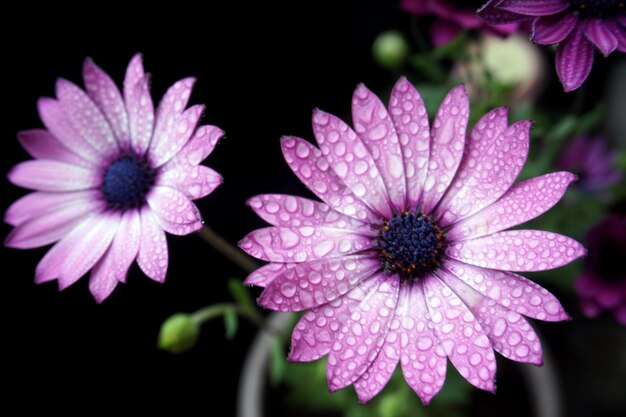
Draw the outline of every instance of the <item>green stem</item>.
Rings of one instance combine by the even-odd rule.
[[[198,325],[202,325],[205,322],[222,316],[229,311],[235,312],[241,317],[245,318],[260,327],[261,329],[266,330],[276,336],[281,336],[283,332],[270,326],[262,315],[257,312],[233,303],[219,303],[199,309],[190,316]]]
[[[216,250],[237,265],[243,270],[250,273],[258,269],[258,264],[236,247],[223,238],[208,226],[204,225],[199,231],[198,234],[201,238],[211,245]]]

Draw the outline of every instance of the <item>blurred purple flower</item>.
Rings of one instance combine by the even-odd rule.
[[[419,16],[435,16],[435,19],[430,29],[431,40],[435,46],[440,46],[448,43],[454,39],[463,29],[477,29],[491,34],[495,34],[500,36],[507,35],[517,30],[518,23],[496,24],[492,24],[485,21],[476,15],[476,9],[484,4],[484,0],[474,2],[470,1],[454,0],[402,0],[401,7],[406,11]]]
[[[363,84],[357,87],[352,100],[353,129],[337,117],[316,109],[313,115],[313,128],[319,148],[300,138],[286,136],[282,141],[283,154],[291,169],[323,202],[287,195],[261,195],[248,200],[255,213],[274,226],[253,231],[240,242],[240,247],[252,256],[271,262],[248,276],[246,283],[265,287],[258,303],[276,311],[307,311],[293,331],[290,361],[313,361],[329,354],[327,371],[329,388],[334,391],[353,384],[362,403],[378,395],[400,363],[405,379],[425,404],[429,402],[445,382],[447,357],[466,380],[477,387],[493,392],[496,363],[493,349],[512,360],[540,364],[543,358],[539,339],[523,315],[550,322],[568,319],[557,299],[546,290],[512,271],[537,271],[561,267],[586,253],[579,243],[564,236],[540,230],[504,230],[534,218],[555,205],[575,176],[565,171],[549,174],[513,185],[527,158],[531,122],[526,120],[508,125],[506,108],[497,108],[484,115],[467,135],[469,104],[463,85],[450,90],[431,125],[419,92],[403,77],[393,88],[388,110]]]
[[[616,320],[626,327],[626,214],[610,214],[587,232],[586,240],[588,247],[588,254],[585,265],[585,270],[582,275],[578,277],[575,288],[580,298],[581,309],[586,316],[590,318],[596,317],[603,311],[611,311]]]
[[[200,164],[212,151],[224,131],[214,126],[196,126],[205,107],[198,104],[185,110],[195,79],[187,78],[175,83],[166,93],[155,112],[149,90],[149,75],[144,72],[141,55],[137,54],[128,65],[122,95],[111,78],[90,59],[84,60],[83,75],[86,92],[67,80],[59,79],[56,84],[56,99],[44,97],[38,101],[39,114],[46,128],[25,131],[18,134],[19,142],[34,159],[17,164],[7,175],[13,184],[36,191],[16,201],[5,213],[5,221],[15,227],[4,242],[6,246],[22,249],[44,246],[58,241],[36,266],[36,283],[57,279],[62,290],[91,270],[89,289],[99,303],[108,297],[119,282],[125,282],[128,269],[135,259],[145,275],[159,282],[164,281],[168,263],[168,255],[165,232],[184,236],[202,227],[201,215],[192,200],[205,196],[222,182],[221,176],[211,169]]]
[[[621,181],[623,176],[621,172],[615,168],[616,153],[609,150],[605,139],[600,136],[593,137],[585,136],[579,136],[568,143],[568,147],[557,162],[557,168],[575,173],[579,178],[576,185],[588,192],[595,192],[600,191]]]
[[[532,21],[531,41],[541,45],[558,44],[556,56],[556,70],[566,92],[579,88],[588,76],[593,65],[594,46],[606,57],[614,51],[626,52],[626,3],[621,0],[491,0],[479,10],[479,15],[491,23],[511,23],[525,21]]]

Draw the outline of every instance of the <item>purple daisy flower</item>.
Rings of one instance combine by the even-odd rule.
[[[307,311],[293,331],[290,361],[314,361],[328,354],[328,387],[333,391],[353,384],[362,402],[372,399],[386,384],[399,363],[407,382],[426,404],[444,385],[447,357],[466,380],[478,387],[493,392],[496,363],[493,349],[512,360],[541,364],[542,356],[539,339],[522,315],[552,322],[569,319],[556,298],[541,287],[512,271],[544,271],[570,262],[586,253],[579,243],[562,235],[538,230],[503,231],[545,212],[559,200],[575,176],[565,171],[549,174],[512,185],[527,159],[531,121],[521,121],[508,126],[506,108],[495,109],[485,115],[466,137],[469,109],[468,97],[462,85],[448,92],[431,126],[422,100],[413,85],[402,77],[392,91],[389,109],[363,85],[357,86],[352,103],[354,130],[337,117],[316,109],[313,115],[313,128],[319,148],[298,137],[282,138],[284,158],[294,172],[323,202],[287,195],[261,195],[248,200],[255,213],[274,226],[253,231],[240,242],[240,247],[252,256],[270,262],[250,275],[245,283],[266,287],[258,301],[262,306],[279,311]]]
[[[617,157],[617,153],[609,151],[605,138],[599,136],[597,137],[578,136],[569,142],[567,148],[558,161],[557,165],[559,169],[567,170],[576,174],[580,180],[576,183],[584,190],[590,192],[594,192],[602,190],[619,182],[623,177],[621,172],[615,168],[615,161]]]
[[[477,13],[491,23],[508,23],[528,20],[532,22],[531,41],[541,45],[558,44],[556,55],[556,70],[566,93],[579,88],[590,73],[593,64],[594,46],[606,57],[614,51],[626,52],[626,3],[621,0],[490,0]]]
[[[99,303],[109,295],[119,282],[125,282],[127,271],[135,258],[145,275],[159,282],[164,281],[168,263],[168,256],[165,232],[184,236],[202,227],[202,220],[193,200],[210,194],[223,180],[218,173],[200,164],[212,151],[224,131],[214,126],[196,126],[205,106],[196,105],[185,110],[195,79],[187,78],[175,83],[166,93],[155,112],[149,90],[149,75],[144,72],[141,55],[136,54],[127,68],[122,94],[109,76],[90,59],[85,60],[83,74],[86,92],[67,80],[59,79],[56,84],[56,99],[43,97],[38,102],[39,114],[46,128],[19,132],[18,141],[34,159],[18,164],[7,175],[13,184],[36,191],[16,201],[5,213],[5,221],[15,227],[4,242],[6,246],[22,249],[44,246],[58,241],[39,262],[36,269],[36,283],[57,279],[61,290],[66,288],[91,269],[89,289]]]
[[[474,2],[449,0],[402,0],[401,7],[406,11],[415,15],[422,16],[436,16],[430,28],[430,36],[434,45],[439,46],[449,43],[464,29],[478,29],[485,32],[502,36],[507,35],[516,31],[518,27],[518,23],[494,24],[488,23],[476,15],[476,9],[484,4],[484,0]]]
[[[610,214],[588,231],[586,238],[589,254],[586,260],[585,270],[582,275],[578,277],[575,288],[580,298],[581,309],[587,317],[592,318],[597,316],[603,311],[611,311],[616,320],[626,327],[626,265],[624,261],[626,257],[626,215]]]

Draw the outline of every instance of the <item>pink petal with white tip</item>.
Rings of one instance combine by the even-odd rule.
[[[593,65],[594,53],[594,49],[591,43],[585,37],[579,26],[572,31],[572,34],[559,44],[556,54],[556,70],[565,92],[569,92],[579,88],[589,75]]]
[[[373,157],[363,142],[353,130],[345,123],[335,116],[317,109],[313,114],[313,129],[322,154],[338,177],[352,193],[372,209],[381,215],[389,217],[392,212],[388,194]]]
[[[457,177],[462,184],[457,193],[448,202],[444,199],[438,209],[443,214],[439,225],[446,226],[479,211],[500,198],[511,187],[524,165],[528,154],[531,123],[530,121],[519,121],[510,126],[505,132],[499,135],[491,147],[484,152],[483,156],[468,176],[463,179]]]
[[[105,215],[96,215],[86,219],[48,251],[36,267],[36,282],[39,283],[58,278],[60,289],[64,289],[75,282],[90,269],[94,266],[108,248],[116,232],[120,218],[120,213],[109,213]]]
[[[126,96],[126,105],[128,114],[132,148],[137,154],[142,155],[148,150],[152,136],[155,117],[153,104],[149,89],[149,76],[145,75],[130,90]]]
[[[179,190],[188,198],[192,200],[201,198],[209,194],[217,188],[223,181],[223,177],[211,168],[201,165],[187,165],[171,169],[167,169],[158,179],[158,184]]]
[[[5,246],[22,249],[26,249],[44,246],[57,241],[64,237],[69,232],[80,222],[91,214],[100,212],[105,208],[105,204],[100,200],[91,195],[88,198],[86,194],[83,198],[66,201],[61,205],[51,208],[47,208],[46,212],[41,212],[14,228],[7,237],[5,241]]]
[[[186,196],[179,191],[170,187],[156,186],[147,194],[147,202],[157,215],[161,219],[169,223],[180,224],[197,223],[202,221],[200,213],[194,203],[189,200]]]
[[[415,210],[422,195],[423,186],[426,177],[430,148],[430,130],[428,116],[423,100],[416,89],[406,78],[402,77],[395,85],[392,91],[389,104],[389,114],[395,126],[401,147],[404,164],[404,171],[406,179],[406,205],[408,210]]]
[[[156,166],[161,166],[173,158],[183,147],[190,139],[194,133],[199,120],[205,109],[204,105],[194,105],[186,110],[173,121],[171,128],[158,135],[155,129],[155,135],[151,144],[151,150]]]
[[[378,282],[377,288],[369,293],[352,312],[349,318],[341,324],[330,350],[327,365],[328,387],[330,391],[335,391],[353,383],[367,371],[383,347],[396,308],[399,290],[399,278],[391,277],[381,273],[372,279]]]
[[[294,137],[283,137],[281,141],[282,150],[286,161],[292,170],[305,185],[323,201],[332,208],[348,216],[363,220],[378,219],[379,215],[373,213],[370,208],[352,193],[332,169],[320,150],[305,140]]]
[[[250,255],[259,259],[274,262],[305,262],[318,259],[344,256],[369,249],[375,244],[372,238],[363,236],[357,233],[345,230],[322,227],[305,226],[303,227],[271,227],[258,229],[250,233],[239,242],[240,248]]]
[[[494,380],[496,369],[495,356],[490,341],[474,315],[457,295],[437,277],[430,275],[424,279],[423,284],[426,301],[435,332],[445,353],[463,378],[478,388],[493,392],[495,388]]]
[[[555,296],[542,287],[530,280],[514,273],[481,268],[448,259],[444,265],[453,275],[475,290],[487,297],[494,300],[504,307],[523,315],[544,321],[559,321],[568,320],[569,317]]]
[[[379,282],[375,278],[365,281],[344,296],[322,306],[310,310],[302,317],[293,329],[289,360],[295,362],[307,362],[316,360],[329,353],[337,333],[344,323],[348,321],[352,313],[367,296],[378,288]]]
[[[125,282],[128,270],[138,253],[141,236],[141,222],[138,210],[129,210],[123,213],[120,221],[119,228],[122,232],[116,234],[107,252],[94,267],[91,272],[89,284],[90,291],[98,303],[101,302],[108,297],[116,286],[118,282]]]
[[[482,295],[457,278],[443,271],[439,276],[457,295],[469,307],[492,344],[494,350],[511,360],[539,365],[543,363],[541,345],[538,337],[527,321],[519,314],[505,308],[493,300]],[[471,364],[477,366],[480,358],[474,355],[470,360]]]
[[[37,159],[25,161],[15,165],[7,175],[9,180],[14,184],[26,188],[41,191],[75,191],[84,190],[96,187],[100,184],[101,180],[100,176],[93,170],[84,169],[77,166],[57,161]]]
[[[61,106],[69,121],[82,138],[88,143],[100,154],[105,157],[109,157],[115,154],[119,149],[117,141],[108,122],[100,110],[84,91],[71,82],[64,79],[58,79],[56,85],[56,94]]]
[[[130,149],[130,134],[127,113],[125,103],[119,90],[109,75],[100,68],[88,57],[83,64],[83,77],[86,90],[88,95],[95,103],[101,111],[109,123],[112,130],[121,148],[126,150]]]
[[[463,85],[459,85],[451,90],[444,99],[440,106],[432,126],[431,133],[432,142],[430,156],[422,201],[422,212],[429,214],[439,201],[452,181],[462,158],[469,114],[469,106],[468,97]]]
[[[557,172],[533,178],[520,183],[514,186],[497,201],[485,209],[453,225],[445,234],[450,241],[465,240],[475,238],[495,233],[526,222],[542,214],[555,205],[561,198],[570,184],[575,180],[576,176],[568,172]]]
[[[100,191],[79,191],[77,192],[65,192],[61,193],[53,192],[35,192],[27,194],[13,203],[7,210],[4,217],[5,222],[11,225],[16,226],[44,214],[46,212],[55,210],[71,202],[73,204],[79,204],[96,199],[100,195]]]
[[[224,131],[216,126],[206,125],[198,127],[191,139],[187,143],[177,154],[171,161],[177,164],[187,163],[185,164],[198,165],[212,152],[220,139],[224,137]]]
[[[401,319],[401,340],[400,345],[402,350],[401,359],[402,372],[407,383],[420,398],[424,404],[428,404],[441,389],[445,381],[447,365],[447,357],[434,330],[434,324],[431,319],[425,299],[423,283],[418,281],[410,283],[401,289],[401,298],[396,313]]]
[[[139,82],[144,78],[145,74],[143,64],[143,58],[141,54],[137,52],[132,58],[127,68],[123,85],[123,89],[124,99],[127,104],[133,93],[133,91],[138,82]]]
[[[93,167],[89,162],[69,150],[52,135],[49,131],[41,129],[36,129],[19,132],[17,136],[18,140],[24,149],[32,156],[37,159],[44,159],[57,161],[83,167]]]
[[[497,233],[483,237],[451,244],[446,251],[447,256],[465,263],[486,268],[510,271],[539,271],[553,269],[567,264],[584,255],[586,251],[579,242],[562,235],[540,230],[512,230]]]
[[[37,103],[38,111],[41,119],[45,126],[60,143],[68,150],[93,163],[98,163],[102,160],[98,152],[88,143],[83,138],[72,125],[65,114],[59,102],[53,99],[44,97],[39,99]]]
[[[266,194],[253,197],[246,202],[254,211],[260,217],[272,225],[277,226],[289,226],[293,227],[310,226],[321,226],[358,231],[366,234],[370,230],[373,237],[378,233],[374,228],[370,229],[370,225],[354,218],[345,215],[334,210],[324,203],[297,196],[274,194]]]
[[[394,212],[400,212],[405,208],[406,190],[404,168],[401,147],[394,125],[384,105],[377,96],[361,83],[355,90],[352,100],[352,113],[354,129],[371,154],[378,168],[391,202],[394,207]]]
[[[300,311],[325,304],[345,294],[380,270],[380,261],[375,257],[371,258],[360,256],[350,256],[341,258],[320,259],[315,261],[298,264],[291,268],[286,269],[268,284],[258,300],[258,304],[275,311]]]
[[[158,220],[150,208],[145,208],[140,212],[141,222],[141,236],[139,249],[137,258],[137,262],[143,272],[150,278],[158,282],[164,282],[167,270],[168,262],[168,252],[166,238],[164,231],[159,225]]]
[[[459,193],[470,181],[476,170],[481,166],[480,164],[501,134],[505,132],[508,125],[507,118],[508,108],[502,107],[490,111],[483,116],[471,130],[469,140],[465,144],[464,154],[454,179],[443,198],[436,209],[436,217],[440,217],[453,203]]]

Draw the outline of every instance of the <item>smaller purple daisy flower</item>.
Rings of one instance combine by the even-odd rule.
[[[581,309],[587,317],[594,318],[605,310],[611,311],[616,320],[626,327],[626,265],[624,261],[626,257],[626,215],[610,214],[588,231],[586,238],[589,253],[586,262],[586,268],[582,275],[578,277],[575,288],[580,298]]]
[[[556,56],[556,70],[566,92],[579,88],[588,76],[593,65],[594,45],[605,57],[615,51],[626,52],[626,2],[618,0],[491,0],[478,11],[478,15],[492,23],[509,23],[527,20],[532,21],[531,41],[541,45],[558,44]]]
[[[621,172],[615,168],[616,153],[609,150],[606,142],[603,137],[597,137],[579,136],[570,141],[567,148],[557,163],[557,166],[561,169],[575,173],[579,178],[577,185],[587,192],[595,192],[600,191],[619,182],[623,176]]]
[[[5,213],[5,221],[15,227],[4,242],[6,246],[21,249],[35,248],[57,242],[36,266],[36,283],[57,279],[62,290],[91,270],[89,289],[99,303],[108,297],[119,282],[125,282],[128,269],[135,259],[145,275],[159,282],[164,282],[168,263],[168,255],[165,231],[178,235],[188,234],[202,227],[200,213],[192,200],[208,195],[222,182],[222,177],[211,169],[200,164],[213,150],[224,131],[214,126],[196,126],[205,107],[197,104],[185,110],[195,79],[187,78],[176,83],[168,90],[155,111],[149,89],[149,75],[144,73],[141,55],[136,54],[128,65],[122,94],[111,78],[90,59],[84,60],[83,75],[86,91],[67,80],[59,79],[56,84],[56,99],[44,97],[38,101],[38,110],[46,129],[34,129],[18,133],[19,142],[34,159],[20,163],[9,172],[8,177],[13,184],[36,191],[16,201]]]
[[[450,42],[464,29],[478,29],[485,32],[501,36],[507,35],[517,30],[518,26],[516,23],[498,24],[492,24],[485,21],[476,16],[476,9],[484,4],[484,0],[475,1],[441,0],[402,0],[401,7],[406,11],[415,15],[422,16],[435,16],[435,19],[430,29],[431,40],[435,46],[440,46]]]

